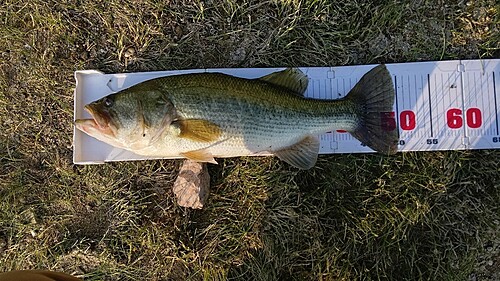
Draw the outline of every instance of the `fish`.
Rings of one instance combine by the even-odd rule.
[[[15,271],[11,271],[3,273],[0,273],[0,281],[81,281],[83,280],[63,273],[59,272],[40,270],[17,270]]]
[[[220,73],[195,73],[166,76],[146,81],[109,95],[85,105],[92,118],[75,120],[75,128],[105,143],[145,156],[167,158],[185,158],[201,162],[216,163],[215,158],[221,158],[271,154],[299,169],[311,169],[317,161],[320,146],[319,135],[336,130],[347,131],[364,145],[378,152],[389,155],[397,152],[398,131],[393,109],[395,94],[392,79],[385,65],[381,64],[368,71],[344,98],[330,100],[307,98],[304,94],[308,86],[308,77],[297,68],[289,68],[255,79],[247,79]]]

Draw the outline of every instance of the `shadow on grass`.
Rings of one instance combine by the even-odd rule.
[[[302,280],[307,279],[381,279],[465,280],[473,272],[477,254],[481,251],[483,241],[479,237],[481,232],[499,212],[498,205],[499,193],[493,182],[496,178],[496,163],[491,160],[487,163],[482,162],[482,156],[495,152],[445,152],[441,153],[410,153],[387,158],[375,155],[337,156],[322,157],[320,163],[313,171],[296,173],[296,186],[276,185],[268,190],[269,199],[264,202],[265,213],[260,234],[260,246],[248,253],[246,259],[238,266],[232,266],[228,275],[237,279],[271,280],[284,279]],[[471,168],[480,164],[482,173]]]

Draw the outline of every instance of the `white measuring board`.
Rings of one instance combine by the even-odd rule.
[[[500,59],[476,60],[386,64],[393,80],[396,96],[394,107],[394,112],[400,132],[398,151],[462,150],[467,149],[493,149],[500,148],[499,120],[500,100]],[[75,119],[91,117],[83,109],[84,105],[107,95],[147,80],[163,76],[199,72],[220,72],[246,78],[257,78],[285,68],[241,68],[237,69],[203,69],[136,73],[106,74],[91,70],[75,72],[76,83],[75,96]],[[363,75],[377,65],[326,67],[303,67],[299,68],[309,77],[309,85],[306,93],[307,97],[323,99],[336,99],[345,96]],[[75,129],[73,162],[79,164],[102,163],[109,161],[119,161],[151,159],[107,145]],[[374,152],[369,148],[364,146],[348,133],[335,131],[320,136],[320,154],[343,153],[363,153]]]

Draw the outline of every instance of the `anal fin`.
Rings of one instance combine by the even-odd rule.
[[[191,160],[199,162],[206,162],[214,164],[218,164],[215,160],[212,154],[205,149],[200,149],[198,150],[190,151],[182,153],[180,155]]]
[[[289,147],[273,152],[277,157],[295,167],[302,169],[308,169],[312,168],[315,164],[317,160],[319,149],[320,144],[319,139],[315,136],[307,136],[299,142]]]

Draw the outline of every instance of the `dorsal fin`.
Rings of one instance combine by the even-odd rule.
[[[298,95],[303,96],[306,89],[308,85],[308,78],[303,72],[296,68],[288,68],[282,71],[276,72],[264,76],[259,79],[269,83],[283,87],[290,90]]]

